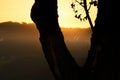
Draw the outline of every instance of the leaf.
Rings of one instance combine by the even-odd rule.
[[[97,6],[98,5],[96,0],[95,2],[94,0],[94,6]]]
[[[75,4],[73,2],[71,5],[71,8],[74,8],[75,6]]]
[[[75,15],[75,18],[77,18],[77,15]]]
[[[85,19],[87,20],[88,18],[86,15]]]
[[[80,2],[80,5],[84,4],[82,3],[84,2]]]
[[[95,2],[91,1],[93,2],[89,2],[90,6],[91,5]]]
[[[77,13],[79,11],[77,10],[74,12]]]
[[[82,18],[80,18],[80,21],[82,21]]]
[[[77,19],[81,18],[81,14],[79,15],[78,16],[77,18],[79,18]]]

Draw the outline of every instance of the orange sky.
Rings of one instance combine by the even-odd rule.
[[[29,22],[31,23],[32,21],[30,17],[30,10],[34,2],[34,0],[1,0],[0,5],[0,22],[10,21],[19,22],[25,22],[29,23]],[[67,27],[71,28],[78,27],[82,28],[89,27],[89,25],[88,21],[84,21],[84,23],[82,20],[82,22],[77,19],[74,17],[74,13],[70,5],[72,1],[73,0],[58,0],[58,9],[59,19],[58,17],[59,21],[59,25],[63,27]],[[94,24],[94,21],[96,17],[96,8],[92,8],[93,11],[89,12],[92,14],[90,14],[92,18]]]

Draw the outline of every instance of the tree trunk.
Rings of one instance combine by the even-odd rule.
[[[115,8],[118,8],[118,3],[117,1],[109,0],[98,0],[98,12],[96,20],[95,25],[92,36],[91,41],[91,47],[89,53],[90,51],[87,62],[86,63],[88,68],[88,64],[90,68],[94,64],[95,64],[95,69],[94,80],[120,80],[119,75],[120,77],[120,68],[119,70],[120,66],[118,65],[120,65],[119,60],[120,62],[120,56],[119,52],[120,53],[119,47],[120,41],[118,40],[120,40],[118,36],[119,36],[120,32],[120,31],[118,31],[119,24],[116,22],[118,21],[116,21],[119,16],[118,12],[116,11],[119,11]],[[94,53],[94,55],[91,55],[91,53]],[[93,62],[94,60],[94,63]]]
[[[80,68],[74,59],[71,55],[67,48],[65,44],[63,35],[60,29],[58,22],[57,5],[57,0],[36,0],[31,10],[31,17],[32,19],[35,23],[40,33],[40,43],[41,41],[43,51],[49,65],[51,70],[52,71],[54,75],[56,80],[79,80],[80,77],[78,76],[80,75],[79,70],[81,70]]]
[[[98,3],[98,12],[96,20],[91,39],[91,46],[89,52],[89,53],[85,66],[86,71],[89,72],[88,75],[92,76],[91,75],[91,69],[94,65],[95,69],[94,70],[94,75],[93,79],[92,78],[88,78],[88,80],[115,80],[120,80],[119,76],[120,76],[119,62],[120,60],[120,52],[119,47],[120,41],[119,36],[120,32],[118,28],[119,28],[118,22],[116,21],[119,16],[118,11],[118,3],[117,1],[109,0],[99,0]],[[57,0],[35,0],[35,3],[32,8],[31,13],[31,17],[32,19],[35,23],[40,33],[40,41],[42,45],[43,50],[48,63],[50,66],[50,68],[54,75],[56,80],[82,80],[86,80],[85,76],[84,79],[82,77],[83,75],[81,74],[84,74],[81,69],[71,55],[67,48],[65,44],[63,35],[59,27],[58,21],[57,6]],[[87,75],[86,73],[86,77],[88,77]]]

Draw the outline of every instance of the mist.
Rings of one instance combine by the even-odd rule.
[[[49,80],[54,80],[54,78],[50,70],[41,47],[41,43],[39,41],[39,33],[35,25],[31,23],[29,24],[25,23],[11,22],[3,22],[5,23],[0,23],[0,80],[46,80],[51,79]],[[84,63],[87,57],[87,53],[89,49],[90,45],[91,30],[88,28],[61,28],[62,31],[64,36],[65,42],[71,54],[75,59],[80,66],[84,65]]]

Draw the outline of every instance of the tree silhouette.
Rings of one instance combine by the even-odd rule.
[[[57,80],[70,80],[76,78],[76,80],[78,79],[79,75],[78,76],[79,72],[79,67],[78,65],[70,54],[70,53],[67,48],[65,44],[63,35],[60,29],[58,22],[57,5],[57,0],[35,0],[35,2],[31,10],[31,17],[32,19],[35,23],[40,33],[40,41],[42,45],[42,48],[43,50],[48,63],[49,64],[52,71],[56,79]]]
[[[89,10],[90,10],[92,5],[97,6],[98,5],[98,1],[96,0],[89,0],[91,1],[83,0],[79,0],[81,1],[76,0],[72,0],[71,8],[72,8],[75,14],[75,18],[80,19],[80,21],[84,21],[88,19],[90,26],[93,32],[93,24],[89,14]],[[78,4],[80,8],[81,6],[84,10],[86,15],[82,17],[83,11],[76,9],[76,4]],[[82,13],[81,14],[81,12],[82,12]]]
[[[102,0],[98,0],[98,12],[97,17],[95,23],[94,29],[91,40],[91,46],[90,53],[95,53],[96,58],[95,67],[95,80],[118,80],[120,79],[119,76],[119,72],[120,72],[118,67],[119,65],[119,57],[120,57],[119,53],[120,53],[118,49],[118,45],[117,47],[116,44],[119,44],[119,39],[118,34],[119,36],[118,28],[117,24],[118,25],[117,21],[115,21],[119,15],[115,12],[118,10],[114,10],[112,9],[118,8],[118,4],[115,0],[114,4],[112,0],[106,1]]]
[[[120,54],[119,47],[116,46],[117,45],[119,46],[119,33],[118,24],[116,20],[119,15],[120,14],[116,14],[118,6],[118,2],[117,1],[109,0],[110,1],[104,0],[98,0],[98,12],[94,28],[92,25],[92,31],[93,31],[91,39],[91,44],[90,49],[88,53],[88,57],[84,66],[85,67],[80,67],[75,61],[73,57],[72,57],[65,44],[63,35],[61,31],[58,23],[57,4],[57,0],[35,0],[35,2],[31,10],[31,17],[34,22],[36,25],[40,33],[40,41],[42,45],[42,48],[44,52],[46,58],[51,70],[52,71],[54,75],[56,80],[120,80],[119,76],[120,72],[119,65],[119,58]],[[84,0],[84,3],[80,3],[80,5],[86,4],[86,0]],[[90,3],[95,5],[96,5],[95,1]],[[77,18],[80,18],[80,15],[76,15]],[[87,16],[88,12],[86,12],[87,17],[87,19],[89,15],[88,14]],[[73,7],[76,5],[72,4],[71,6]]]
[[[89,1],[86,1],[86,0],[80,0],[79,2],[78,0],[74,0],[72,1],[71,7],[73,10],[75,14],[75,18],[80,19],[80,21],[84,21],[88,19],[92,31],[94,31],[94,27],[93,27],[93,24],[91,18],[90,18],[89,12],[90,12],[90,10],[93,4],[93,6],[96,6],[97,7],[98,6],[98,1],[97,0],[89,0]],[[87,58],[87,60],[84,66],[85,66],[85,68],[88,68],[88,70],[91,70],[92,69],[92,65],[95,57],[95,54],[96,52],[95,53],[90,51],[88,53],[89,54],[89,57]],[[82,16],[83,15],[83,11],[76,9],[76,6],[77,6],[76,4],[78,4],[78,6],[83,8],[84,12],[85,12],[85,16]],[[92,49],[92,46],[91,46]],[[82,12],[82,13],[81,12]],[[88,67],[89,67],[89,68]]]

